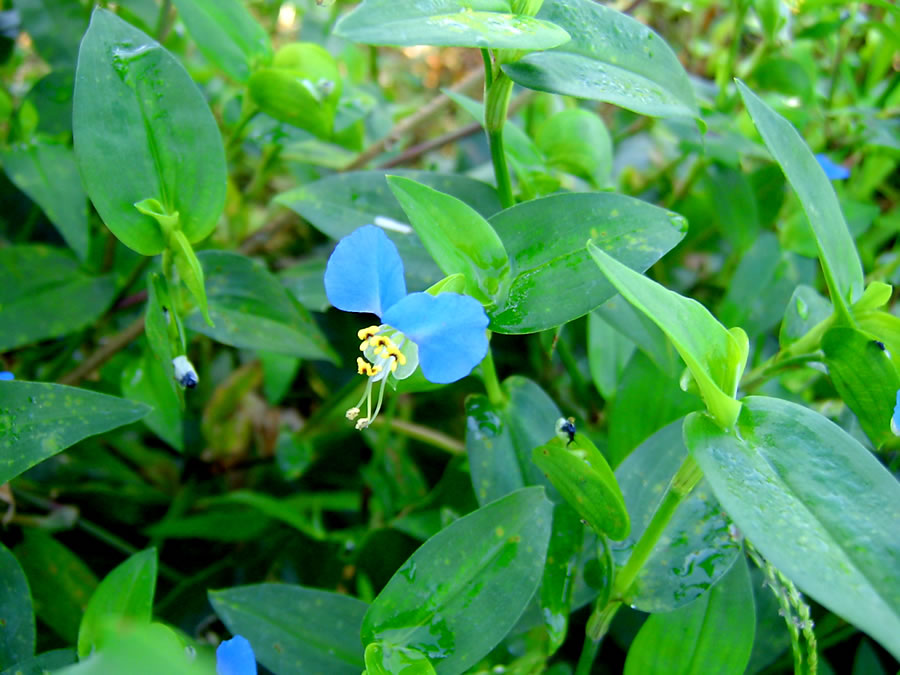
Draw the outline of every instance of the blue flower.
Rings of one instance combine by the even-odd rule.
[[[900,436],[900,390],[898,390],[896,396],[896,402],[890,424],[891,429],[894,434]]]
[[[232,639],[221,642],[216,651],[216,669],[217,675],[257,675],[255,656],[249,641],[240,635],[236,635]]]
[[[15,379],[14,373],[7,371],[0,371],[0,381],[10,381]]]
[[[486,331],[489,322],[481,303],[470,297],[454,293],[430,294],[425,292],[407,293],[402,261],[395,246],[381,229],[372,225],[366,225],[356,230],[339,242],[328,261],[324,278],[326,294],[331,304],[342,311],[376,314],[383,324],[359,330],[360,348],[366,358],[357,358],[358,373],[370,377],[365,393],[359,404],[347,412],[348,419],[355,420],[364,401],[368,401],[367,414],[356,423],[359,430],[368,426],[380,409],[385,383],[389,375],[399,380],[410,376],[420,364],[425,378],[434,383],[450,383],[465,377],[485,357],[488,347]],[[371,409],[372,384],[379,381],[381,386],[374,415]]]
[[[826,176],[830,180],[842,180],[850,177],[850,171],[845,167],[832,161],[828,156],[822,153],[816,155],[817,160],[824,171]]]

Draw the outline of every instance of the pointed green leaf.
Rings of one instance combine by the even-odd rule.
[[[271,583],[236,587],[209,592],[209,599],[216,613],[233,634],[240,634],[250,641],[258,661],[274,673],[326,673],[330,675],[359,675],[364,666],[363,647],[359,640],[359,629],[368,606],[360,600],[346,595],[293,585]]]
[[[177,230],[173,233],[170,243],[174,261],[180,277],[188,288],[197,303],[206,322],[211,328],[215,327],[210,317],[205,285],[203,269],[190,243],[182,231]]]
[[[580,558],[582,551],[585,530],[576,511],[566,503],[559,503],[554,505],[552,529],[547,554],[547,559],[541,584],[539,598],[542,616],[551,644],[550,650],[551,654],[562,645],[566,638]]]
[[[131,626],[136,623],[150,623],[157,576],[157,553],[154,547],[133,555],[115,568],[103,579],[91,597],[81,621],[77,641],[79,658],[83,659],[96,650],[102,650],[111,625]]]
[[[173,376],[173,367],[170,360],[165,366],[153,356],[152,352],[145,350],[141,356],[133,359],[121,370],[121,393],[127,399],[144,403],[151,407],[151,412],[143,419],[143,423],[170,446],[180,451],[184,451],[184,441],[182,408],[183,404],[176,390],[177,385]]]
[[[466,278],[466,292],[484,303],[491,302],[497,295],[509,274],[509,260],[500,238],[488,222],[476,211],[461,200],[401,176],[387,176],[387,182],[425,247],[445,274],[463,274]]]
[[[711,673],[722,675],[743,675],[748,664],[755,634],[755,610],[751,585],[746,560],[741,557],[713,588],[689,604],[670,612],[651,615],[643,625],[629,648],[623,675],[705,675]]]
[[[518,61],[503,65],[504,72],[520,85],[537,90],[608,102],[642,114],[660,117],[698,115],[697,105],[686,72],[675,54],[663,39],[643,24],[625,14],[590,0],[545,0],[537,17],[565,29],[572,36],[571,40],[554,49],[528,54]]]
[[[739,80],[738,87],[749,113],[772,155],[780,165],[800,200],[815,236],[820,261],[833,302],[845,309],[862,296],[864,284],[862,266],[833,188],[808,146],[792,124],[775,112]]]
[[[54,455],[86,437],[105,432],[141,419],[151,410],[143,404],[78,388],[55,384],[18,381],[0,381],[0,484],[4,483],[43,460]]]
[[[839,427],[810,409],[787,401],[765,397],[747,397],[734,434],[722,431],[706,415],[694,413],[685,420],[684,440],[725,509],[745,535],[768,560],[813,599],[878,640],[894,657],[900,657],[900,579],[895,572],[900,564],[900,486],[895,478],[864,448]]]
[[[435,670],[425,655],[418,651],[413,649],[376,643],[367,645],[365,652],[365,660],[366,670],[364,675],[393,675],[400,672],[404,675],[435,675]]]
[[[569,34],[559,26],[529,16],[513,14],[509,0],[415,0],[399,4],[392,0],[366,0],[337,23],[334,33],[355,42],[378,45],[401,46],[425,45],[527,50],[546,49],[569,41]]]
[[[179,213],[181,230],[192,244],[206,237],[214,228],[224,206],[226,175],[224,151],[219,129],[204,98],[178,60],[155,41],[107,10],[96,9],[81,44],[76,75],[73,114],[75,150],[84,185],[101,218],[122,242],[142,255],[156,255],[168,246],[164,234],[154,219],[137,211],[133,205],[149,197],[157,199],[169,214]]]
[[[746,335],[739,328],[727,330],[697,301],[680,295],[639,274],[598,248],[593,242],[589,242],[587,248],[600,269],[622,296],[656,323],[669,337],[689,368],[699,387],[706,404],[719,423],[727,428],[733,424],[740,410],[740,403],[733,398],[745,366],[749,347]]]
[[[0,544],[0,669],[5,669],[33,656],[35,648],[35,620],[30,589],[25,574],[17,560],[7,548]]]
[[[361,636],[365,644],[377,641],[402,647],[411,647],[426,653],[440,675],[456,675],[463,672],[490,651],[510,631],[525,609],[541,580],[551,528],[552,506],[540,486],[518,490],[456,521],[430,539],[407,560],[372,603],[363,621]]]
[[[24,660],[7,669],[0,671],[0,675],[45,675],[49,672],[54,674],[59,669],[75,663],[77,659],[76,649],[57,649],[45,652],[41,654]]]

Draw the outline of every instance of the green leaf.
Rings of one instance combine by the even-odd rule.
[[[534,448],[547,442],[554,436],[556,421],[562,416],[554,401],[535,383],[521,376],[512,376],[503,382],[502,389],[506,396],[505,404],[496,406],[484,395],[472,395],[466,399],[466,450],[470,461],[472,485],[479,504],[483,506],[526,485],[551,485],[531,460],[531,453]]]
[[[611,137],[601,118],[594,112],[581,108],[573,108],[558,112],[544,122],[539,128],[536,135],[536,142],[541,151],[546,156],[548,166],[562,170],[585,179],[594,187],[605,187],[609,182],[612,169],[613,150]]]
[[[188,288],[198,305],[205,321],[213,329],[215,324],[210,317],[208,303],[205,286],[203,269],[190,243],[182,231],[176,229],[169,242],[173,256],[174,262],[180,278]]]
[[[214,228],[224,206],[226,175],[224,151],[219,129],[204,98],[177,59],[155,41],[105,9],[96,9],[81,45],[76,76],[73,113],[75,150],[84,185],[101,218],[122,242],[142,255],[156,255],[167,247],[166,237],[155,219],[138,211],[133,205],[149,198],[158,200],[169,214],[178,214],[180,227],[191,244],[204,239]]]
[[[178,321],[178,316],[173,310],[165,278],[156,273],[151,273],[147,281],[148,297],[145,313],[145,333],[147,341],[157,363],[158,367],[169,374],[169,388],[177,395],[181,407],[182,396],[178,395],[179,389],[174,379],[173,360],[176,355],[175,348],[179,347],[178,330],[177,325],[169,325],[173,321]],[[158,396],[162,399],[163,395],[159,392]]]
[[[706,404],[719,423],[725,427],[730,427],[736,419],[741,405],[734,397],[746,363],[749,346],[746,334],[739,328],[727,330],[697,301],[680,295],[639,274],[598,248],[592,241],[587,247],[598,266],[623,297],[654,321],[668,336],[687,365],[696,381]]]
[[[646,355],[660,371],[669,377],[677,379],[684,369],[684,364],[677,352],[662,330],[647,316],[617,294],[604,303],[594,311],[608,324],[634,342],[638,349]]]
[[[39,205],[70,247],[74,250],[81,260],[87,259],[89,238],[87,202],[72,150],[66,146],[45,141],[37,141],[29,144],[14,145],[0,151],[0,161],[11,181]]]
[[[326,260],[322,258],[311,258],[285,268],[277,273],[278,278],[300,304],[312,311],[325,312],[330,306],[324,287],[324,274],[326,267]]]
[[[532,451],[532,460],[544,472],[566,501],[597,534],[606,536],[614,540],[624,539],[628,534],[630,527],[629,516],[616,478],[605,459],[590,440],[582,434],[576,434],[574,440],[567,442],[557,437]]]
[[[578,565],[581,554],[585,530],[576,511],[565,502],[554,505],[552,528],[547,554],[547,559],[541,584],[539,597],[542,617],[551,643],[549,653],[555,652],[565,641],[569,620]]]
[[[418,651],[412,649],[376,643],[371,643],[365,649],[365,660],[366,670],[364,675],[393,675],[397,673],[404,675],[435,675],[435,670],[425,655]]]
[[[330,238],[338,240],[364,225],[380,222],[384,219],[405,224],[406,215],[387,184],[384,171],[362,171],[330,176],[278,195],[274,201],[293,210]],[[391,175],[406,177],[462,200],[486,218],[500,210],[501,206],[495,189],[485,183],[460,175],[392,169]],[[411,228],[403,232],[383,226],[388,236],[396,245],[403,261],[408,287],[413,290],[423,289],[435,283],[444,276]]]
[[[662,38],[637,20],[612,9],[588,0],[546,0],[537,17],[562,27],[572,35],[572,40],[554,49],[528,54],[516,62],[503,65],[504,72],[518,84],[533,89],[611,103],[642,114],[658,117],[681,116],[697,116],[698,112],[692,88],[685,71],[675,54]]]
[[[890,423],[896,401],[896,394],[900,387],[900,376],[886,349],[886,345],[875,336],[850,327],[838,326],[830,329],[822,336],[821,345],[831,379],[841,397],[854,413],[874,446],[878,449],[893,436]]]
[[[34,612],[27,578],[19,563],[10,551],[0,543],[0,668],[7,668],[33,656],[36,637]]]
[[[409,179],[397,176],[387,176],[387,182],[428,252],[446,275],[462,274],[466,277],[466,292],[484,303],[489,303],[496,297],[509,274],[509,260],[502,243],[491,225],[475,210],[460,200]]]
[[[739,80],[738,87],[748,111],[769,150],[780,165],[800,200],[816,239],[820,260],[833,303],[845,310],[862,295],[864,285],[862,266],[833,188],[804,140],[790,123],[775,112]]]
[[[830,302],[810,286],[801,284],[796,287],[786,307],[779,334],[779,343],[783,349],[807,334],[813,327],[829,318],[832,314],[832,306]]]
[[[120,629],[114,625],[109,627],[103,639],[105,646],[103,650],[94,654],[76,665],[56,671],[55,675],[109,675],[113,673],[126,673],[133,675],[209,675],[214,669],[210,653],[203,650],[194,650],[194,661],[189,658],[183,640],[173,629],[158,623]]]
[[[330,140],[333,135],[336,114],[342,91],[342,82],[338,64],[326,49],[315,43],[304,42],[289,44],[281,48],[275,56],[272,67],[259,69],[250,76],[248,90],[253,100],[261,110],[276,119],[304,130],[324,140]]]
[[[55,68],[74,67],[78,54],[79,40],[87,27],[87,15],[82,5],[68,0],[14,0],[13,5],[19,13],[22,25],[34,42],[38,52],[46,62]]]
[[[116,291],[112,276],[91,277],[79,271],[77,261],[66,251],[39,245],[22,245],[0,249],[0,309],[4,318],[0,323],[0,352],[45,339],[66,335],[92,323],[104,313],[114,298]]]
[[[121,380],[121,392],[125,398],[146,404],[152,408],[151,412],[143,419],[143,423],[170,446],[182,452],[184,451],[184,441],[182,407],[182,402],[172,385],[174,381],[171,360],[166,368],[149,351],[145,351],[140,357],[133,359],[122,369]]]
[[[618,331],[595,310],[588,315],[587,346],[590,372],[594,385],[604,399],[612,399],[615,395],[623,376],[625,369],[635,350],[635,343]]]
[[[307,311],[294,300],[262,263],[231,251],[202,251],[198,256],[205,272],[210,315],[216,324],[210,327],[196,312],[186,319],[190,328],[225,344],[241,348],[270,351],[304,358],[328,360],[337,362],[337,358]]]
[[[27,469],[83,439],[137,421],[146,415],[150,409],[142,404],[78,388],[55,384],[18,381],[0,381],[0,484],[7,482]]]
[[[96,650],[104,650],[104,640],[108,635],[110,625],[116,623],[123,628],[138,623],[150,624],[157,576],[157,553],[155,547],[134,554],[110,572],[101,582],[91,597],[81,621],[77,643],[78,655],[82,660]]]
[[[514,626],[540,583],[551,529],[552,507],[539,486],[516,491],[456,521],[430,539],[407,560],[372,603],[363,621],[361,636],[365,645],[375,641],[419,650],[427,655],[440,675],[455,675],[463,672],[491,650]]]
[[[334,30],[335,34],[356,42],[375,45],[404,46],[426,45],[526,50],[546,49],[568,42],[569,34],[559,26],[524,15],[513,14],[509,0],[415,0],[399,5],[392,0],[365,0],[359,6],[339,20]]]
[[[268,402],[273,405],[279,404],[288,393],[300,367],[302,361],[296,357],[265,351],[259,351],[257,355],[263,368],[263,390]]]
[[[178,13],[200,50],[206,58],[238,82],[246,82],[255,65],[270,61],[273,56],[268,34],[253,17],[240,0],[174,0]]]
[[[0,671],[0,675],[48,675],[48,673],[55,673],[59,669],[75,663],[77,657],[74,649],[55,649],[24,660],[7,669]]]
[[[861,330],[876,336],[886,346],[895,367],[900,371],[900,318],[884,311],[867,311],[859,314],[855,317],[858,325]]]
[[[606,246],[627,264],[643,271],[678,243],[686,230],[686,222],[676,214],[629,197],[608,193],[555,194],[519,204],[490,217],[489,221],[499,236],[512,262],[512,280],[506,302],[490,314],[492,331],[515,334],[535,332],[555,327],[583,315],[596,308],[615,293],[613,286],[596,272],[585,243],[590,238]]]
[[[28,578],[33,597],[35,612],[40,620],[51,628],[68,643],[75,643],[81,618],[90,597],[97,585],[97,580],[87,565],[66,547],[41,530],[24,529],[25,539],[13,551]]]
[[[358,675],[364,666],[363,647],[359,641],[358,632],[368,605],[359,600],[345,595],[292,585],[271,583],[235,587],[219,591],[209,591],[209,599],[216,613],[232,633],[244,636],[252,644],[257,660],[273,672],[324,673],[331,675]]]
[[[839,427],[808,408],[786,401],[765,397],[747,397],[734,435],[722,431],[705,415],[694,413],[687,418],[684,429],[685,441],[721,503],[743,533],[770,562],[813,599],[878,640],[895,658],[900,656],[900,578],[894,573],[900,563],[900,518],[896,507],[900,500],[900,487],[894,477],[864,448]]]
[[[733,535],[729,521],[704,478],[680,503],[624,599],[627,604],[646,612],[667,612],[691,602],[709,590],[731,567],[741,552],[741,541]],[[682,436],[682,419],[659,430],[632,452],[615,471],[631,518],[632,530],[626,541],[610,543],[617,565],[624,566],[660,504],[664,493],[672,478],[688,455]]]
[[[743,675],[748,664],[755,634],[755,611],[750,578],[745,560],[740,558],[712,589],[689,604],[671,612],[651,615],[642,626],[628,650],[624,671],[624,675],[704,675],[712,672],[721,675]]]

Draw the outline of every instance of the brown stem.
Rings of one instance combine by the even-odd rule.
[[[139,336],[144,331],[144,318],[143,314],[121,332],[111,337],[93,353],[74,369],[60,378],[59,383],[69,385],[75,385],[88,375],[104,364],[119,351],[124,348]]]

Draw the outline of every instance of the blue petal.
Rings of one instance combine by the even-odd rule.
[[[357,229],[338,243],[327,263],[324,280],[327,297],[333,306],[343,311],[372,313],[382,317],[387,310],[406,295],[406,289],[402,261],[396,247],[381,229],[372,225],[367,225]]]
[[[216,669],[217,675],[257,675],[257,668],[254,653],[248,640],[237,634],[232,639],[222,642],[216,650]]]
[[[420,363],[424,377],[433,383],[450,383],[465,377],[487,355],[488,341],[485,331],[489,322],[481,303],[470,297],[453,293],[446,293],[435,296],[424,293],[414,293],[407,296],[389,309],[383,317],[383,321],[400,331],[417,344]]]
[[[842,180],[850,177],[850,171],[845,167],[832,161],[827,155],[821,153],[816,155],[817,160],[824,171],[827,178],[831,180]]]
[[[898,390],[896,396],[896,403],[891,420],[891,429],[894,434],[900,436],[900,390]]]
[[[15,379],[14,373],[7,371],[0,371],[0,381],[10,381]]]

